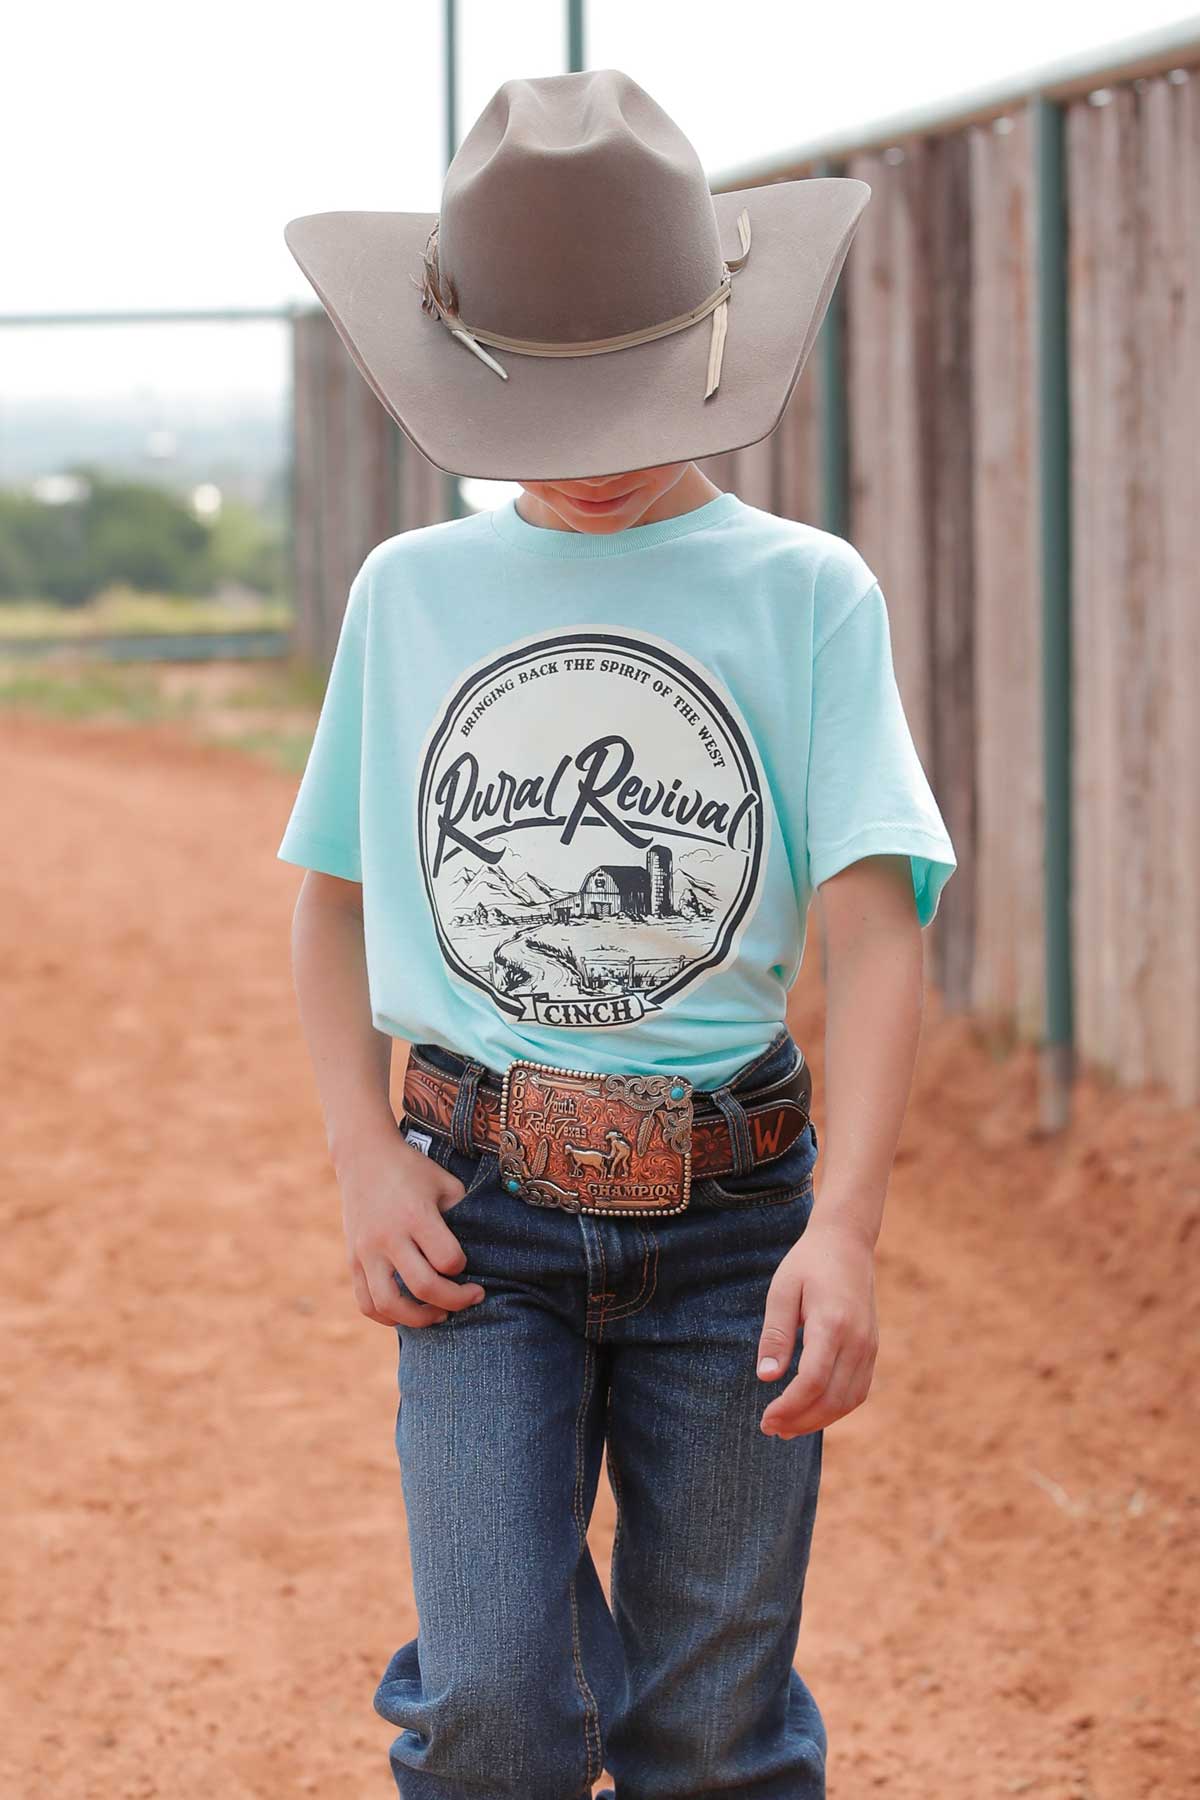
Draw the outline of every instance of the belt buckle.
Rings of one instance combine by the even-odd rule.
[[[693,1102],[691,1084],[686,1078],[659,1074],[618,1074],[578,1070],[517,1058],[504,1071],[500,1109],[499,1172],[502,1185],[531,1204],[582,1213],[634,1215],[676,1213],[686,1209],[690,1198]]]

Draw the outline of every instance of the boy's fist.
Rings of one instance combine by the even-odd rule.
[[[465,1269],[466,1255],[446,1220],[466,1191],[455,1176],[397,1135],[364,1147],[354,1159],[338,1168],[348,1260],[354,1294],[361,1313],[379,1324],[421,1326],[442,1322],[448,1311],[460,1310],[484,1298],[483,1287],[448,1279]]]

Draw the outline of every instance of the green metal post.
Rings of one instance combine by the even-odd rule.
[[[567,13],[568,56],[567,63],[568,72],[580,72],[585,68],[584,51],[584,35],[583,0],[568,0]]]
[[[1036,285],[1035,350],[1039,468],[1039,548],[1042,602],[1042,700],[1044,775],[1044,1036],[1040,1051],[1039,1104],[1043,1128],[1055,1132],[1069,1121],[1074,1048],[1071,912],[1071,540],[1067,254],[1068,219],[1063,147],[1064,117],[1060,106],[1036,95],[1030,102],[1036,199],[1034,272]]]
[[[457,13],[456,0],[444,0],[444,71],[445,93],[445,164],[447,168],[454,156],[458,143],[457,120]]]

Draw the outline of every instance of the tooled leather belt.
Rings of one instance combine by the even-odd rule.
[[[813,1077],[802,1053],[796,1067],[787,1075],[761,1087],[738,1092],[735,1097],[744,1113],[753,1163],[776,1161],[808,1126]],[[452,1123],[461,1078],[425,1061],[415,1048],[410,1048],[403,1088],[403,1102],[406,1118],[452,1137]],[[707,1090],[692,1090],[691,1167],[694,1177],[730,1174],[738,1167],[728,1118]],[[500,1150],[503,1077],[489,1068],[479,1079],[470,1121],[470,1137],[474,1151]]]

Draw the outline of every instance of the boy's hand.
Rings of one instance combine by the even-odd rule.
[[[863,1233],[833,1217],[821,1218],[819,1202],[799,1240],[781,1261],[770,1283],[758,1351],[758,1373],[764,1381],[775,1380],[791,1360],[798,1324],[803,1323],[803,1345],[796,1375],[765,1409],[760,1424],[765,1434],[790,1438],[823,1428],[857,1408],[869,1393],[879,1341],[874,1285],[874,1245]],[[762,1368],[763,1358],[775,1358],[775,1368]]]
[[[446,1279],[463,1271],[467,1257],[445,1218],[466,1192],[460,1180],[397,1135],[359,1147],[353,1159],[338,1167],[348,1260],[355,1299],[363,1315],[379,1324],[423,1326],[443,1321],[450,1310],[460,1310],[484,1298],[483,1287]],[[397,1272],[412,1297],[403,1294],[395,1278]]]

